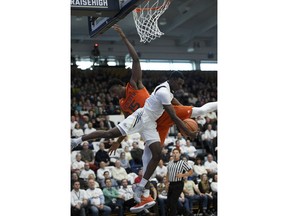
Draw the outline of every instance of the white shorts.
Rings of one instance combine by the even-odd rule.
[[[132,134],[136,133],[140,133],[141,136],[146,145],[150,145],[152,143],[156,142],[160,142],[160,138],[157,129],[157,124],[155,120],[150,118],[144,111],[143,108],[139,108],[133,113],[116,126],[118,127],[118,128],[121,132],[123,136]]]

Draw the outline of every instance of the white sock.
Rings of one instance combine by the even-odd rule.
[[[145,189],[143,193],[144,198],[145,197],[148,197],[150,194],[150,190],[149,189]]]
[[[139,184],[139,186],[144,188],[148,181],[149,180],[147,180],[143,178],[142,178]]]

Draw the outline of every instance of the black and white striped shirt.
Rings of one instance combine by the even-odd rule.
[[[180,173],[184,173],[192,169],[191,167],[187,162],[180,159],[181,160],[175,161],[171,161],[169,162],[167,167],[168,173],[169,182],[177,182],[182,181],[183,178],[178,178],[177,179],[176,174]]]

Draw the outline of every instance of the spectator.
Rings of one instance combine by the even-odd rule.
[[[71,130],[72,132],[75,127],[75,125],[79,122],[77,122],[75,117],[73,114],[71,117]]]
[[[211,202],[213,199],[212,192],[208,178],[207,174],[202,174],[201,176],[201,180],[198,185],[198,186],[200,193],[200,194],[203,198],[204,199],[203,204],[203,214],[204,216],[208,216],[213,213],[207,208],[210,206]],[[208,205],[205,205],[206,204]]]
[[[90,174],[89,173],[87,182],[90,182],[88,181],[92,179],[93,181],[94,179],[94,183],[96,188],[100,188],[99,184],[96,180],[96,178],[94,174]]]
[[[216,147],[214,143],[215,142],[217,142],[213,140],[216,140],[217,134],[215,130],[212,130],[212,125],[210,124],[207,125],[207,131],[206,129],[203,135],[202,134],[202,139],[205,147],[208,153],[213,154],[211,155],[215,155],[215,147]]]
[[[99,212],[101,212],[103,216],[109,216],[111,212],[111,208],[108,206],[104,205],[105,201],[105,198],[101,189],[95,187],[95,181],[92,179],[91,178],[88,182],[89,189],[86,190],[87,197],[89,201],[89,209],[92,213],[92,216],[98,216],[99,214]]]
[[[93,132],[97,130],[94,128],[93,129],[93,125],[91,121],[90,123],[89,121],[88,126],[85,130],[84,132],[85,136],[87,134],[89,134]]]
[[[128,174],[129,173],[131,172],[130,164],[128,160],[126,158],[126,154],[125,152],[121,152],[120,155],[120,160],[119,158],[120,164],[120,166],[124,168]]]
[[[99,127],[97,127],[97,130],[108,130],[108,129],[105,125],[104,121],[102,120],[100,121],[99,122]]]
[[[100,167],[97,171],[97,179],[99,180],[103,180],[104,178],[104,172],[106,172],[106,170],[109,174],[110,179],[112,177],[112,173],[111,175],[110,171],[106,166],[105,162],[101,161],[100,163]]]
[[[112,210],[113,211],[118,210],[118,216],[124,216],[124,211],[123,206],[125,198],[125,196],[120,194],[117,189],[113,188],[112,185],[111,180],[109,179],[105,179],[105,182],[106,186],[103,190],[103,193],[105,197],[105,204],[109,206]]]
[[[203,117],[205,116],[197,116],[196,119],[197,124],[198,122],[198,126],[200,126],[200,131],[205,124],[206,122],[206,119]]]
[[[115,165],[116,166],[112,168],[112,176],[117,182],[120,187],[122,179],[127,179],[128,175],[127,177],[127,173],[126,170],[122,167],[120,165],[120,161],[118,160],[116,160]]]
[[[90,168],[96,173],[97,169],[97,166],[93,163],[95,163],[94,154],[92,150],[90,149],[89,148],[89,143],[86,141],[85,140],[82,144],[82,148],[84,148],[80,151],[81,157],[83,159],[80,159],[86,163],[89,163]]]
[[[176,138],[169,137],[169,134],[167,134],[167,138],[166,136],[164,143],[164,148],[168,148],[166,149],[171,148],[171,145],[173,147],[175,139]]]
[[[196,161],[193,167],[194,172],[193,175],[194,176],[199,177],[203,174],[207,174],[207,171],[204,166],[202,162],[202,160],[199,156],[198,158],[197,156]]]
[[[95,119],[96,116],[94,111],[93,110],[89,110],[89,112],[88,116],[91,121],[94,119]],[[89,125],[88,124],[88,126],[89,126]]]
[[[182,135],[179,131],[179,133],[177,135],[175,142],[175,144],[178,140],[179,141],[180,147],[187,145],[186,144],[186,140]]]
[[[129,140],[128,136],[125,136],[124,140],[121,142],[121,145],[122,149],[125,149],[126,145],[128,147],[128,151],[132,145],[132,143],[130,139]]]
[[[75,127],[72,131],[72,137],[80,137],[84,135],[83,129],[81,128],[79,123],[77,123],[76,122]]]
[[[104,121],[104,116],[103,115],[99,113],[99,114],[96,115],[96,121],[95,125],[92,126],[97,129],[98,128],[100,127],[100,122],[103,121]],[[100,109],[99,110],[100,112]]]
[[[211,123],[215,123],[213,122],[217,121],[217,115],[215,111],[211,111],[213,112],[208,112],[205,116],[210,118]]]
[[[102,189],[106,187],[105,179],[106,181],[106,179],[110,179],[111,181],[111,185],[112,183],[111,187],[113,187],[117,189],[118,189],[118,184],[115,179],[111,178],[110,175],[109,171],[105,171],[103,174],[104,178],[100,180],[99,181]]]
[[[106,152],[104,148],[105,148],[104,144],[102,141],[99,145],[99,150],[96,152],[95,157],[95,161],[98,166],[102,160],[103,163],[104,161],[107,166],[110,164],[110,157],[107,152]]]
[[[191,212],[191,216],[193,215],[193,205],[194,201],[198,201],[200,205],[201,204],[203,203],[203,199],[200,195],[201,192],[200,192],[198,188],[195,184],[194,181],[189,181],[187,177],[184,177],[184,186],[183,190],[184,194],[188,201],[189,211]],[[207,203],[204,205],[207,206]]]
[[[132,160],[132,158],[131,153],[128,146],[126,146],[124,147],[125,155],[125,156],[128,161]]]
[[[94,171],[90,169],[90,167],[89,163],[85,163],[84,168],[85,169],[81,171],[79,178],[83,179],[87,184],[88,177],[90,173],[91,174],[95,176],[95,175]]]
[[[88,128],[89,118],[86,114],[84,116],[83,114],[82,120],[83,118],[82,128],[85,130]]]
[[[168,164],[168,163],[170,159],[170,155],[168,151],[168,149],[164,148],[162,148],[161,156],[161,160],[162,159],[164,164]]]
[[[195,161],[197,155],[197,151],[195,147],[192,144],[191,146],[191,142],[192,141],[188,140],[186,141],[186,145],[182,147],[182,152],[186,152],[184,153],[188,158],[190,160]]]
[[[133,161],[137,164],[142,164],[142,160],[143,150],[139,148],[138,144],[135,140],[132,144],[132,148],[133,147],[130,152],[131,152],[131,154]]]
[[[123,208],[124,206],[124,212],[125,210],[125,209],[129,209],[135,205],[136,204],[133,197],[134,193],[132,187],[128,187],[128,180],[126,179],[122,179],[121,184],[121,189],[120,187],[119,192],[123,197],[124,195],[124,203]]]
[[[168,167],[164,166],[163,161],[164,160],[160,159],[159,163],[155,170],[156,175],[156,179],[158,175],[159,176],[163,178],[164,177],[167,175],[167,168]]]
[[[105,127],[108,129],[114,128],[115,127],[115,123],[112,121],[110,119],[109,115],[105,115],[104,126]]]
[[[216,172],[217,173],[218,168],[218,164],[213,160],[213,156],[212,154],[208,154],[207,156],[207,160],[204,164],[205,169],[207,170],[208,176],[209,178],[213,178],[213,176]]]
[[[116,110],[116,109],[113,103],[110,101],[108,107],[107,114],[116,114],[116,113],[118,114],[120,114],[120,110],[119,113],[116,112],[118,112],[118,110]]]
[[[71,192],[71,215],[74,216],[78,216],[78,215],[82,216],[86,216],[86,208],[88,203],[87,200],[87,195],[85,191],[85,190],[80,189],[80,183],[79,181],[75,181],[73,184],[73,189]]]
[[[72,163],[71,170],[73,173],[77,173],[78,177],[79,176],[81,172],[84,168],[85,162],[84,163],[81,159],[83,158],[82,157],[80,153],[77,153],[75,157],[76,159],[76,161]]]

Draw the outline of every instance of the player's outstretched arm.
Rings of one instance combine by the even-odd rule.
[[[71,149],[75,148],[78,145],[84,141],[88,141],[93,139],[102,138],[114,138],[122,136],[121,132],[120,131],[117,127],[115,127],[111,129],[106,131],[104,130],[98,130],[93,132],[89,134],[83,135],[82,137],[71,139]]]
[[[130,84],[137,89],[140,88],[138,89],[144,88],[144,86],[142,82],[142,71],[141,69],[139,57],[135,49],[126,36],[122,30],[119,25],[115,24],[114,26],[113,24],[113,29],[118,33],[125,44],[127,46],[129,53],[133,60],[132,67],[132,72],[130,80]]]
[[[209,102],[200,107],[193,107],[193,111],[191,117],[195,117],[207,114],[207,113],[217,110],[217,108],[218,102]]]

